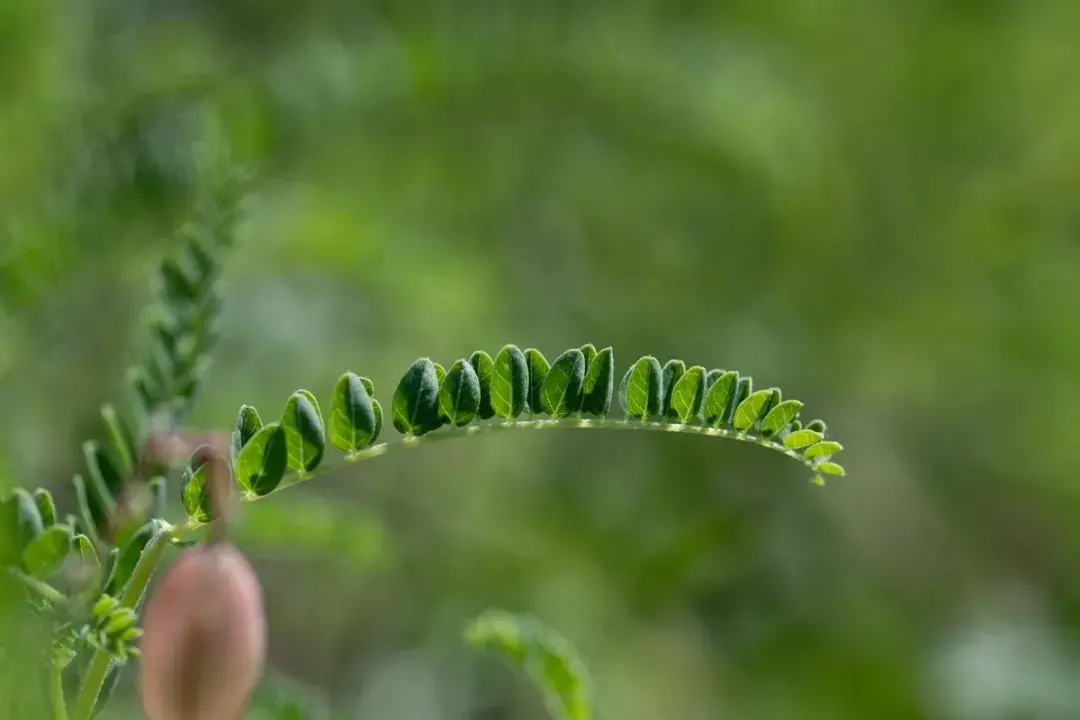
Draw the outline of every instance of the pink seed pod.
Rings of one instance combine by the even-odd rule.
[[[237,720],[241,717],[262,671],[266,653],[266,626],[261,587],[253,568],[235,547],[222,540],[187,552],[164,575],[147,603],[143,619],[143,635],[140,642],[140,691],[143,708],[151,720]]]

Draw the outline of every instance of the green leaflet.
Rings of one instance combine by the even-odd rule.
[[[819,433],[824,437],[827,433],[827,425],[823,420],[815,419],[806,424],[806,429],[815,431]]]
[[[101,544],[97,531],[99,526],[92,504],[92,500],[84,479],[81,475],[75,474],[71,480],[75,491],[81,526],[85,533],[94,541],[95,545]]]
[[[285,434],[287,453],[287,463],[289,468],[304,473],[314,470],[322,460],[325,450],[326,441],[324,424],[317,400],[311,393],[305,390],[298,390],[291,395],[283,411],[280,424]]]
[[[707,372],[705,379],[705,392],[706,396],[717,380],[726,373],[721,369],[712,369]]]
[[[56,523],[57,519],[55,503],[51,494],[47,489],[41,488],[37,488],[33,494],[33,498],[41,519],[43,527],[47,527]]]
[[[586,376],[593,361],[598,353],[596,347],[591,343],[587,343],[579,348],[581,351],[585,360],[586,370]]]
[[[730,420],[731,424],[734,425],[734,416],[737,409],[752,393],[753,383],[752,378],[748,376],[740,376],[735,388],[731,415]]]
[[[490,355],[479,349],[471,355],[469,361],[477,375],[481,390],[481,401],[476,415],[481,419],[489,419],[494,416],[494,410],[492,406],[490,393],[491,385],[491,378],[494,367],[494,363]]]
[[[420,436],[438,428],[441,423],[439,417],[438,404],[439,381],[433,362],[427,358],[420,358],[413,363],[401,379],[395,391],[392,403],[392,420],[395,428],[405,436]]]
[[[593,356],[588,362],[583,386],[581,410],[582,414],[603,418],[609,413],[614,389],[614,379],[615,375],[613,349],[609,347],[605,347]],[[583,355],[588,359],[588,354],[583,351]]]
[[[334,389],[330,415],[330,436],[332,444],[342,452],[353,453],[371,445],[378,437],[378,420],[376,414],[377,401],[373,400],[367,386],[359,376],[351,372],[347,372],[339,378]]]
[[[828,474],[842,476],[846,474],[842,466],[834,462],[826,461],[827,462],[822,462],[816,465],[816,470]]]
[[[375,413],[375,423],[371,443],[373,443],[380,437],[383,424],[383,412],[379,401],[374,399],[374,395],[375,391],[373,382],[368,378],[361,376],[360,379],[368,394],[372,399],[373,408]]]
[[[585,370],[584,354],[577,348],[565,351],[552,364],[540,392],[541,409],[545,412],[555,418],[567,417],[581,407]]]
[[[85,534],[77,534],[72,539],[71,550],[79,559],[83,566],[91,572],[96,578],[100,573],[102,568],[97,554],[90,539]]]
[[[651,356],[645,356],[636,361],[623,377],[619,393],[621,406],[627,415],[644,421],[650,418],[661,414],[664,404],[662,370],[658,360]]]
[[[148,486],[150,497],[149,513],[151,517],[161,518],[165,516],[167,505],[167,479],[163,476],[156,476],[149,481]]]
[[[101,407],[101,414],[119,461],[122,472],[129,473],[134,470],[135,446],[134,437],[126,424],[112,405],[106,404]]]
[[[541,400],[541,393],[544,382],[550,369],[549,363],[540,351],[530,347],[524,352],[527,362],[529,379],[528,402],[529,411],[534,414],[539,414],[543,412],[543,408]]]
[[[701,366],[694,366],[685,371],[672,388],[669,415],[682,423],[690,423],[697,419],[704,401],[706,374],[705,368]]]
[[[120,548],[114,547],[107,553],[101,577],[100,593],[105,593],[112,586],[120,554]]]
[[[532,615],[515,615],[502,611],[494,610],[486,612],[469,623],[464,632],[466,641],[473,646],[499,652],[506,660],[523,669],[542,693],[549,713],[559,720],[596,720],[596,716],[589,675],[576,651],[566,639]]]
[[[257,411],[254,407],[245,404],[240,407],[232,435],[230,458],[233,465],[243,448],[259,430],[263,427],[263,423]]]
[[[671,359],[662,367],[663,403],[662,415],[669,420],[677,420],[679,415],[671,408],[671,403],[674,386],[686,371],[686,364],[681,360],[675,359]]]
[[[192,455],[188,465],[183,472],[180,479],[180,491],[182,503],[189,517],[195,518],[201,522],[208,522],[212,517],[209,482],[211,469],[221,470],[220,464],[213,468],[206,468],[205,452],[209,451],[209,446],[200,446]]]
[[[786,400],[778,404],[770,410],[761,423],[761,431],[764,436],[771,436],[777,434],[787,428],[794,422],[803,406],[803,402],[796,400]]]
[[[65,525],[53,525],[36,537],[23,549],[22,556],[24,566],[27,572],[35,577],[44,578],[56,571],[61,565],[71,550],[72,536],[72,529]]]
[[[778,401],[779,391],[773,388],[753,392],[737,406],[732,423],[736,430],[749,431],[769,411],[770,407]]]
[[[783,442],[785,446],[790,449],[800,449],[814,444],[822,440],[822,434],[814,430],[804,429],[794,431],[785,437]]]
[[[130,578],[146,546],[161,526],[162,520],[151,520],[134,532],[120,550],[107,588],[105,592],[110,595],[119,595]]]
[[[722,372],[715,380],[707,392],[703,405],[702,411],[704,422],[708,425],[714,427],[729,422],[735,406],[735,399],[736,391],[739,381],[739,373],[735,371]],[[711,375],[717,371],[710,371]]]
[[[843,449],[840,443],[833,441],[820,441],[809,447],[804,451],[803,456],[808,459],[818,458],[825,459],[838,452]]]
[[[277,487],[286,472],[288,460],[285,432],[279,423],[269,423],[262,428],[245,446],[238,456],[235,467],[236,480],[242,489],[259,496],[266,495]]]
[[[87,488],[91,503],[91,509],[99,526],[115,517],[117,508],[115,498],[122,488],[122,479],[120,473],[107,453],[102,450],[96,441],[89,440],[83,443],[83,449],[88,471],[88,481]]]
[[[22,488],[16,487],[7,501],[10,505],[10,512],[17,538],[18,548],[24,548],[32,541],[44,532],[44,526],[41,514],[32,495]]]
[[[524,354],[515,345],[505,345],[495,357],[490,386],[490,402],[495,414],[506,419],[515,419],[523,412],[526,405],[529,386],[528,366]]]
[[[451,366],[439,389],[439,411],[452,424],[459,427],[467,425],[474,419],[481,403],[481,392],[479,380],[471,364],[464,360],[457,360]],[[493,393],[492,400],[495,405],[495,397]]]

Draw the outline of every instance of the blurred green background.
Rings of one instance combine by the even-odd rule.
[[[1080,3],[1063,0],[850,0],[562,2],[254,2],[250,0],[0,0],[0,472],[6,482],[52,487],[67,508],[81,439],[97,432],[97,405],[126,396],[124,368],[139,355],[149,277],[190,194],[190,147],[212,132],[257,173],[256,196],[224,276],[223,336],[193,423],[227,427],[244,401],[272,416],[297,386],[325,397],[346,368],[372,377],[385,405],[402,370],[421,354],[442,362],[511,342],[553,354],[585,342],[614,346],[619,367],[645,353],[741,371],[804,401],[844,445],[848,476],[817,489],[795,463],[753,447],[699,437],[607,432],[512,433],[443,444],[364,463],[250,506],[236,535],[266,584],[274,671],[346,717],[364,720],[539,720],[541,701],[522,678],[460,642],[462,623],[490,605],[537,613],[580,647],[612,719],[1061,720],[1080,717],[1080,175]],[[109,717],[139,717],[129,671]]]

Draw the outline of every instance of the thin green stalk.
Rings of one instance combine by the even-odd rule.
[[[241,493],[240,499],[246,502],[253,502],[285,489],[336,471],[354,463],[393,452],[475,435],[497,433],[510,430],[561,428],[591,428],[642,431],[655,431],[694,434],[730,439],[756,444],[797,460],[809,469],[814,471],[814,463],[776,440],[753,433],[709,426],[628,419],[589,419],[577,417],[554,419],[526,419],[460,427],[443,428],[421,436],[406,436],[380,443],[344,456],[342,461],[319,466],[315,470],[302,473],[290,472],[272,492],[262,496],[249,492]],[[176,537],[185,537],[207,524],[192,519],[186,523],[175,527]]]
[[[63,674],[63,667],[53,662],[50,667],[50,694],[53,716],[53,720],[68,720],[68,716],[67,711],[62,678]]]
[[[169,545],[174,533],[174,528],[163,523],[147,544],[134,570],[119,599],[121,606],[132,608],[136,607],[152,577],[164,550]],[[100,692],[112,663],[112,656],[107,650],[97,649],[92,657],[77,698],[72,720],[90,720]]]
[[[29,589],[35,592],[52,604],[57,606],[61,606],[67,603],[68,599],[65,595],[47,583],[31,576],[19,570],[11,568],[8,572],[15,577]]]

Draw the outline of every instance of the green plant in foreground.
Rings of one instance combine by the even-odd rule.
[[[101,710],[127,661],[136,655],[140,629],[135,625],[147,586],[168,546],[196,543],[200,530],[222,518],[211,477],[225,477],[241,501],[251,502],[334,469],[401,449],[473,434],[548,428],[618,429],[692,433],[754,443],[800,462],[818,485],[845,470],[832,459],[843,447],[828,437],[823,420],[801,421],[802,402],[784,398],[778,387],[755,389],[752,378],[736,372],[641,356],[618,376],[613,349],[587,345],[568,349],[550,361],[538,350],[508,344],[492,356],[481,349],[446,366],[420,357],[404,372],[386,407],[378,401],[373,380],[349,371],[340,376],[324,408],[313,394],[301,388],[288,397],[280,414],[264,420],[255,407],[241,405],[227,447],[188,447],[181,467],[154,449],[160,441],[170,441],[189,410],[215,338],[213,320],[221,305],[214,290],[223,252],[230,245],[244,187],[239,175],[229,171],[212,174],[188,226],[181,260],[164,260],[159,270],[159,311],[151,324],[152,345],[147,361],[130,374],[138,404],[134,423],[126,420],[110,405],[102,409],[106,441],[89,440],[83,446],[88,472],[74,478],[78,512],[60,517],[49,491],[14,489],[0,504],[0,563],[24,586],[28,602],[52,618],[55,640],[48,661],[54,717],[87,720]],[[550,713],[564,720],[596,718],[586,673],[569,644],[534,618],[493,611],[472,622],[465,634],[470,643],[497,649],[524,668],[542,690]],[[163,519],[168,478],[176,474],[187,521],[172,525]],[[388,424],[400,436],[382,439]]]

